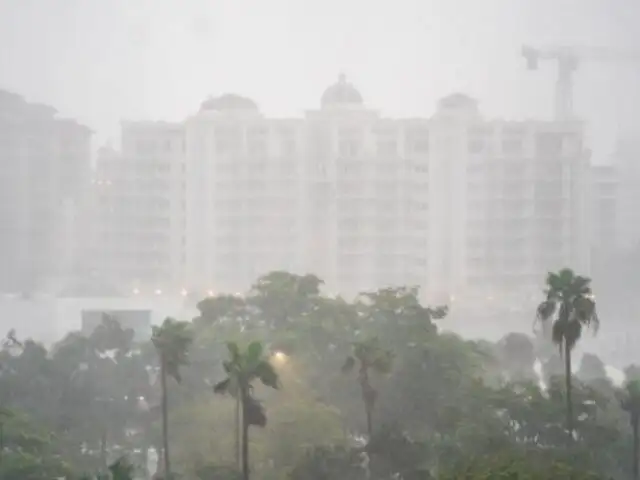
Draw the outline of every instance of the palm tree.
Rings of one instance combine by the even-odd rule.
[[[374,372],[380,374],[388,374],[391,370],[394,356],[392,352],[382,348],[377,337],[374,337],[367,340],[353,343],[353,354],[348,356],[342,368],[343,373],[351,372],[358,362],[358,381],[360,386],[365,409],[367,425],[367,434],[371,439],[372,429],[372,420],[373,412],[377,398],[377,392],[372,386],[370,382],[370,372]]]
[[[633,436],[633,455],[632,459],[633,463],[632,469],[633,473],[633,479],[636,480],[640,479],[639,470],[639,459],[640,437],[640,381],[636,380],[631,380],[626,383],[625,388],[625,395],[621,402],[621,406],[629,415]]]
[[[121,457],[108,467],[112,480],[134,480],[135,467],[125,458]]]
[[[540,303],[537,308],[537,319],[544,324],[551,323],[551,338],[554,344],[558,346],[561,354],[564,358],[566,395],[566,421],[569,438],[573,439],[574,426],[572,396],[572,377],[571,354],[573,349],[581,337],[583,327],[592,327],[596,332],[599,325],[599,319],[596,312],[596,306],[590,285],[591,281],[589,278],[577,275],[570,269],[563,269],[556,273],[550,272],[546,278],[545,300]]]
[[[151,340],[159,358],[160,368],[161,396],[162,424],[163,446],[164,474],[167,480],[172,479],[169,450],[167,380],[168,376],[173,377],[179,384],[181,380],[180,367],[188,364],[188,351],[193,340],[190,330],[190,322],[177,321],[171,318],[166,318],[160,327],[156,326],[153,327]]]
[[[236,343],[231,342],[227,344],[230,358],[222,363],[227,377],[213,387],[214,393],[221,394],[234,394],[239,399],[242,412],[242,439],[241,451],[243,480],[249,480],[249,454],[248,450],[249,432],[249,427],[254,424],[263,428],[266,424],[266,414],[262,405],[253,395],[253,380],[260,380],[264,385],[274,389],[278,389],[278,375],[272,365],[265,357],[263,347],[260,342],[251,342],[245,351],[241,351]]]

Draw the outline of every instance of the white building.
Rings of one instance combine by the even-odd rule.
[[[628,253],[640,246],[640,194],[640,164],[638,160],[640,156],[640,142],[627,137],[619,142],[609,164],[603,165],[595,165],[591,167],[592,243],[595,253],[601,261],[606,262],[612,255]]]
[[[162,292],[165,288],[177,293],[183,287],[184,243],[185,224],[184,213],[184,130],[182,125],[160,122],[128,122],[122,124],[122,145],[121,152],[106,148],[100,150],[93,185],[93,217],[91,238],[87,242],[87,250],[84,255],[89,271],[103,282],[114,286],[118,292]]]
[[[619,245],[620,221],[621,221],[619,209],[620,203],[619,199],[621,182],[618,168],[614,165],[592,165],[591,170],[591,182],[590,186],[591,206],[591,234],[594,257],[605,258],[616,250]]]
[[[623,251],[628,251],[640,247],[640,211],[638,207],[640,203],[640,140],[629,138],[620,141],[613,158],[613,166],[616,172],[618,180],[617,196],[616,239],[616,248]]]
[[[128,187],[113,198],[132,195],[138,199],[125,199],[115,224],[101,223],[107,237],[120,235],[103,264],[124,282],[144,281],[152,288],[227,291],[244,291],[257,276],[272,270],[315,273],[325,280],[331,291],[349,294],[386,285],[419,285],[434,295],[462,295],[478,287],[500,296],[505,290],[538,288],[548,270],[570,266],[583,273],[589,269],[589,241],[587,215],[588,157],[582,143],[582,124],[570,122],[504,121],[483,119],[474,99],[458,94],[444,98],[431,118],[388,119],[367,107],[355,87],[342,77],[322,94],[320,108],[306,112],[303,118],[275,119],[264,116],[254,101],[233,94],[209,99],[182,124],[147,123],[124,126],[122,158],[113,161],[126,173]],[[141,264],[155,250],[163,252],[155,270]],[[137,212],[129,230],[112,226]],[[161,180],[153,194],[141,185]],[[112,182],[106,190],[115,189],[115,177],[100,180]],[[162,217],[163,221],[152,227],[149,219]],[[159,205],[141,207],[143,198]]]
[[[70,247],[73,217],[72,212],[77,204],[82,201],[89,183],[91,155],[91,129],[74,121],[57,117],[55,108],[46,105],[27,102],[23,97],[0,89],[0,263],[2,267],[0,275],[0,292],[29,292],[46,289],[57,283],[60,277],[68,275],[75,264]]]

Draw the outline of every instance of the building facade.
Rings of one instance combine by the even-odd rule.
[[[631,138],[626,138],[619,141],[609,163],[602,165],[592,165],[591,170],[591,183],[590,187],[592,222],[592,243],[594,254],[600,261],[605,262],[613,256],[620,254],[624,255],[640,248],[640,211],[638,207],[640,203],[640,165],[637,161],[640,157],[640,142]]]
[[[637,250],[640,246],[640,202],[640,152],[640,140],[633,138],[626,138],[619,142],[613,157],[613,164],[618,180],[616,197],[617,201],[617,208],[615,245],[617,250],[626,251]]]
[[[458,296],[470,290],[485,290],[496,296],[518,287],[538,289],[545,272],[569,265],[582,272],[589,269],[588,193],[589,168],[581,123],[485,120],[473,99],[457,93],[441,100],[433,117],[390,119],[367,107],[357,89],[342,76],[322,94],[320,107],[299,118],[279,119],[265,117],[251,99],[230,94],[204,101],[199,111],[180,124],[123,125],[123,147],[116,167],[138,180],[123,180],[125,194],[139,200],[122,200],[122,210],[108,223],[101,222],[102,236],[112,237],[119,228],[124,232],[103,262],[124,282],[148,284],[145,288],[215,291],[244,291],[257,276],[273,270],[314,273],[324,279],[330,291],[345,294],[392,285],[419,285],[433,296]],[[164,268],[146,276],[134,271],[157,243],[164,256],[155,260]],[[137,211],[137,218],[129,221],[137,233],[116,226]],[[141,185],[164,178],[155,195]],[[117,193],[114,174],[100,180],[112,182],[105,190]],[[154,197],[158,210],[138,206]],[[154,227],[147,223],[155,215],[163,220]],[[121,245],[136,243],[126,255]],[[163,164],[163,174],[157,173],[159,162]],[[149,164],[149,170],[135,170]]]
[[[143,290],[161,293],[165,289],[178,292],[183,284],[185,227],[184,206],[185,197],[184,182],[184,125],[161,122],[124,122],[122,126],[122,144],[120,152],[106,147],[99,151],[93,183],[91,238],[86,242],[87,248],[84,257],[91,274],[100,278],[101,283],[111,285],[116,291],[127,293]]]
[[[91,129],[74,121],[57,117],[54,107],[27,102],[22,96],[5,91],[0,91],[0,212],[0,261],[3,266],[0,276],[0,290],[6,292],[27,292],[50,287],[68,274],[75,264],[73,243],[75,210],[87,194],[91,164]]]

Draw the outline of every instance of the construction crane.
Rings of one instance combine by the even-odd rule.
[[[555,115],[557,120],[569,120],[573,118],[573,76],[581,62],[586,60],[622,64],[627,63],[640,65],[640,51],[622,51],[614,48],[604,47],[570,47],[564,46],[560,47],[538,48],[523,45],[522,54],[526,60],[528,70],[537,70],[540,60],[552,60],[557,62],[558,68],[558,76],[556,81],[555,102]]]

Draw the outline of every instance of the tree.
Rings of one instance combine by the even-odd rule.
[[[509,333],[503,337],[498,343],[498,356],[499,360],[511,381],[536,380],[536,374],[534,370],[534,364],[536,360],[535,348],[532,339],[528,336],[522,333]]]
[[[134,476],[134,472],[135,468],[125,457],[121,457],[108,467],[109,472],[111,475],[112,480],[133,480]]]
[[[373,337],[367,340],[353,343],[353,353],[347,357],[342,369],[343,373],[348,373],[353,370],[358,362],[358,379],[365,408],[367,427],[367,434],[371,439],[372,431],[372,417],[378,394],[371,384],[370,379],[370,373],[387,374],[391,371],[394,356],[392,352],[381,347],[378,337]]]
[[[164,474],[168,480],[172,478],[169,447],[168,416],[167,377],[173,377],[177,383],[181,382],[180,368],[188,363],[188,351],[193,339],[190,330],[190,323],[178,321],[171,318],[166,318],[161,326],[153,326],[151,341],[158,354],[160,367],[162,424]]]
[[[585,353],[582,358],[578,372],[577,377],[581,380],[588,383],[608,378],[604,362],[595,354]]]
[[[551,333],[551,339],[559,348],[565,364],[566,412],[566,426],[569,439],[573,439],[574,421],[572,399],[572,368],[571,357],[573,349],[581,337],[583,327],[592,327],[596,332],[599,325],[599,319],[596,312],[596,306],[590,285],[591,281],[589,278],[577,275],[571,269],[563,269],[557,273],[549,272],[546,281],[546,297],[539,305],[537,309],[537,319],[544,323],[552,322]]]
[[[628,413],[633,437],[633,453],[632,464],[633,480],[639,480],[639,473],[640,425],[640,381],[636,380],[631,380],[625,384],[625,395],[621,402],[621,406],[624,411]]]
[[[73,472],[71,467],[62,457],[60,447],[62,443],[51,433],[24,414],[12,410],[2,409],[0,413],[2,417],[2,448],[0,460],[0,479],[5,480],[40,480],[46,478],[55,478],[71,476]]]
[[[297,275],[281,271],[274,271],[258,278],[252,287],[247,298],[248,304],[260,311],[260,320],[269,327],[283,329],[312,311],[314,303],[318,298],[320,293],[320,288],[323,282],[317,277],[313,275]]]
[[[264,427],[267,421],[266,414],[262,405],[253,394],[253,381],[258,380],[268,387],[278,390],[278,375],[272,365],[265,357],[263,347],[260,342],[251,342],[243,353],[235,342],[229,342],[227,346],[230,358],[222,363],[227,377],[213,387],[214,393],[223,394],[231,393],[236,389],[242,408],[242,456],[242,471],[244,480],[249,480],[249,427],[253,425]]]

